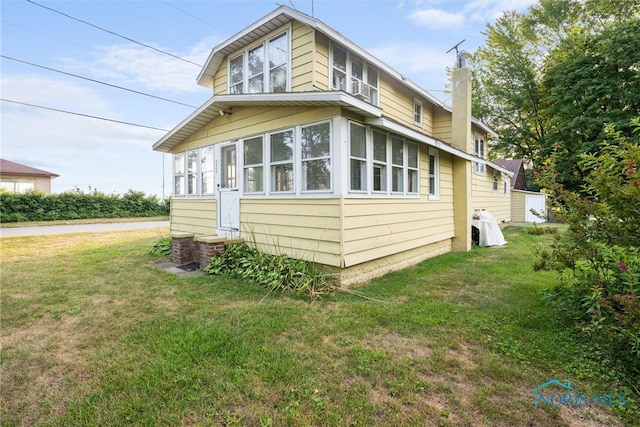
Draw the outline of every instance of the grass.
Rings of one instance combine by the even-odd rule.
[[[544,289],[556,279],[551,273],[534,273],[530,266],[535,243],[551,241],[549,235],[529,235],[520,227],[505,229],[508,246],[440,256],[355,289],[367,299],[349,293],[313,300],[273,294],[239,280],[212,276],[181,278],[149,267],[160,259],[147,253],[155,241],[168,233],[166,229],[1,239],[2,302],[2,425],[244,425],[253,426],[436,425],[513,426],[610,425],[637,424],[636,396],[622,409],[550,407],[534,408],[531,389],[551,379],[570,380],[576,389],[585,393],[616,391],[625,385],[558,322],[541,297]]]

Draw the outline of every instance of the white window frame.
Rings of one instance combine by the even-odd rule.
[[[300,151],[302,151],[302,143],[303,129],[317,126],[328,125],[329,129],[328,130],[329,139],[328,143],[329,147],[329,151],[327,155],[318,157],[303,157],[302,152],[300,154],[300,175],[302,180],[301,189],[301,193],[324,193],[333,191],[333,173],[332,169],[333,161],[332,162],[333,155],[332,150],[333,152],[333,130],[331,121],[323,121],[301,125],[300,127],[299,138],[293,140],[295,146],[297,141],[299,141]],[[307,189],[307,177],[305,168],[305,164],[316,161],[321,161],[324,160],[328,161],[329,171],[329,187],[325,189]]]
[[[268,174],[269,178],[269,194],[295,194],[297,186],[297,176],[299,175],[298,158],[296,146],[297,146],[297,134],[294,128],[289,128],[271,132],[267,134],[268,160],[269,170]],[[273,161],[272,154],[271,137],[274,135],[281,134],[291,132],[293,144],[292,145],[292,154],[290,159]],[[291,164],[293,176],[291,180],[291,190],[275,190],[274,167],[280,166],[287,164]]]
[[[185,151],[185,196],[191,197],[200,195],[199,174],[200,169],[199,164],[200,156],[199,149],[194,149]],[[192,170],[189,169],[190,165],[190,156],[195,156],[194,164],[195,168]],[[194,188],[190,189],[191,182],[193,179]]]
[[[496,172],[494,169],[493,173],[492,186],[493,192],[497,193],[498,192],[499,182],[497,170]]]
[[[439,152],[441,151],[433,147],[429,147],[428,153],[429,157],[428,162],[428,173],[429,177],[428,184],[429,182],[428,196],[429,200],[440,200],[440,169]],[[433,158],[434,162],[433,166],[433,170],[431,170],[431,160]]]
[[[286,36],[287,54],[286,67],[286,80],[284,92],[290,91],[291,83],[291,62],[292,58],[291,45],[291,30],[289,26],[287,28],[274,32],[249,46],[239,54],[228,58],[227,65],[228,74],[227,83],[227,94],[234,94],[265,93],[273,93],[271,86],[271,75],[273,71],[279,69],[283,64],[277,64],[274,68],[270,67],[270,61],[269,50],[273,41],[278,39],[283,36]],[[249,64],[248,57],[249,53],[260,47],[263,49],[263,68],[263,72],[249,76]],[[242,58],[242,80],[232,85],[231,82],[231,62],[239,59]],[[250,92],[250,88],[249,83],[250,77],[254,77],[262,74],[262,92]],[[240,91],[233,92],[232,87],[240,87]]]
[[[371,133],[372,157],[372,170],[371,174],[372,192],[375,194],[387,194],[389,190],[389,168],[388,133],[373,128]],[[375,140],[375,134],[378,134],[384,137],[384,153],[385,157],[384,160],[376,159]],[[377,166],[385,172],[380,176],[382,189],[375,189],[375,170]]]
[[[198,164],[200,169],[198,176],[199,176],[198,183],[200,191],[199,195],[206,196],[215,196],[215,184],[216,180],[215,171],[215,145],[208,145],[210,146],[201,147],[199,150]],[[205,174],[209,174],[212,178],[211,185],[211,190],[205,193],[203,182],[204,184],[204,180]],[[207,164],[211,168],[206,168],[205,158],[202,154],[208,150],[210,150],[210,163]]]
[[[504,185],[503,194],[506,195],[509,193],[510,183],[510,179],[508,176],[504,178]]]
[[[479,134],[474,134],[474,154],[481,159],[485,159],[486,147],[485,142],[485,138]],[[481,162],[474,162],[474,173],[482,175],[486,175],[486,167],[485,163]]]
[[[370,90],[370,96],[367,102],[373,105],[377,106],[379,102],[379,70],[362,58],[353,54],[347,49],[335,43],[331,43],[330,49],[329,86],[330,90],[342,90],[348,93],[353,94],[354,81],[358,81],[369,86]],[[345,87],[338,87],[334,86],[334,49],[338,49],[346,54],[346,70],[338,72],[345,74]],[[354,61],[360,61],[363,65],[363,74],[362,79],[356,78],[353,74],[353,69],[352,65]]]
[[[265,141],[266,139],[264,135],[258,135],[249,137],[243,139],[242,144],[242,151],[243,155],[242,159],[243,163],[243,175],[242,173],[243,190],[244,194],[265,194],[266,189],[265,187],[266,183],[265,176],[266,173],[265,162],[266,155],[265,154],[266,147]],[[246,164],[247,156],[245,155],[246,145],[247,141],[258,140],[256,139],[260,139],[262,150],[261,163],[256,163]],[[262,189],[255,191],[248,191],[247,170],[252,168],[254,169],[258,167],[262,168],[262,174],[261,178],[262,182]]]
[[[413,103],[413,123],[421,128],[423,124],[423,112],[424,110],[422,101],[418,99],[414,98]]]
[[[369,184],[368,173],[369,154],[371,150],[369,149],[368,145],[367,127],[359,123],[349,121],[348,125],[349,141],[349,158],[348,167],[349,185],[348,187],[350,192],[355,193],[367,193]],[[352,125],[361,128],[364,133],[364,157],[356,156],[352,152],[351,129]],[[363,172],[360,178],[360,188],[356,189],[352,188],[353,178],[352,174],[353,174],[352,164],[353,160],[359,162],[360,166],[360,171]]]

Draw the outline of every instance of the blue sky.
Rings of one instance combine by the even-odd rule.
[[[32,0],[39,4],[179,57],[172,57],[79,22],[24,0],[1,0],[1,54],[12,59],[1,58],[1,98],[161,129],[171,129],[211,96],[210,90],[195,84],[200,68],[190,62],[202,65],[213,47],[283,4],[316,17],[445,102],[446,68],[455,62],[454,53],[444,53],[465,38],[461,48],[472,52],[483,44],[482,31],[506,10],[525,11],[535,0],[471,0],[467,1],[425,0],[335,0],[225,1],[220,0],[70,1]],[[170,156],[152,151],[152,146],[165,132],[148,128],[61,113],[3,101],[0,105],[0,157],[59,174],[52,182],[52,191],[58,193],[76,188],[121,194],[131,189],[159,196],[171,194]],[[58,70],[174,101],[170,102],[91,82],[18,62],[14,59]]]

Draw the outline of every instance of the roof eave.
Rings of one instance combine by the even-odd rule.
[[[240,106],[275,106],[279,107],[300,106],[318,107],[323,106],[338,106],[357,113],[367,117],[381,117],[382,113],[381,109],[342,91],[320,91],[314,92],[265,93],[259,94],[224,95],[215,95],[170,131],[153,145],[153,151],[170,152],[185,139],[222,113],[229,112],[233,107]]]

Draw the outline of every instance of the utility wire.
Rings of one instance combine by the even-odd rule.
[[[133,126],[167,132],[169,131],[166,129],[143,125],[113,119],[74,112],[48,107],[27,103],[6,99],[0,97],[0,101],[42,109],[73,115],[96,119],[101,120]]]
[[[202,68],[202,65],[180,57],[176,55],[169,53],[147,44],[139,42],[126,36],[120,34],[113,31],[108,30],[91,23],[72,16],[65,13],[38,3],[32,0],[25,0],[32,4],[51,11],[59,14],[73,20],[77,21],[118,37],[142,46],[156,51],[165,55],[167,55],[177,59],[197,66]]]
[[[184,14],[189,16],[213,28],[215,28],[213,25],[197,16],[170,3],[164,0],[161,0],[162,2],[171,7],[183,13]]]
[[[108,83],[97,80],[74,74],[67,72],[44,66],[0,54],[0,57],[6,59],[21,63],[43,69],[66,75],[111,87],[123,90],[157,99],[193,108],[198,108],[195,106],[191,105],[161,97],[134,90]]]

